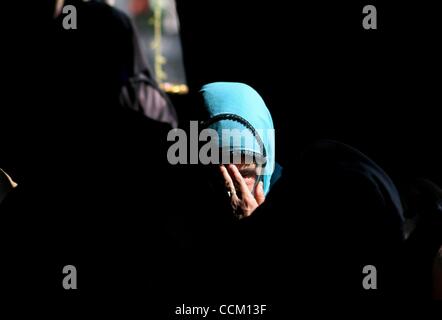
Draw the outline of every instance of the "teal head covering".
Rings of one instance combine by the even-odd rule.
[[[270,184],[275,165],[275,151],[274,128],[272,118],[269,111],[260,95],[251,87],[242,83],[217,82],[208,84],[202,87],[201,91],[203,98],[205,107],[209,115],[209,119],[205,122],[207,127],[216,131],[219,138],[218,142],[222,152],[226,152],[248,154],[252,154],[258,158],[265,161],[264,167],[261,173],[263,184],[264,192],[266,196],[270,189]],[[236,139],[225,135],[226,130],[236,135],[240,133],[241,139]]]

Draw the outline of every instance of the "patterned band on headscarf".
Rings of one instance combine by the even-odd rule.
[[[231,114],[225,113],[227,114],[221,114],[214,116],[208,120],[202,123],[204,127],[208,127],[214,123],[223,120],[229,120],[236,121],[242,124],[248,129],[250,130],[257,141],[260,147],[262,155],[264,162],[263,160],[262,166],[264,167],[266,163],[266,150],[261,138],[258,133],[255,129],[247,120],[240,116],[235,114]]]

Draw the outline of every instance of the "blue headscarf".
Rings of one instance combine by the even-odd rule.
[[[219,138],[219,146],[224,151],[247,153],[252,153],[266,159],[266,163],[262,173],[263,187],[265,195],[269,192],[271,185],[271,181],[275,166],[275,151],[274,128],[271,115],[260,95],[254,89],[247,85],[242,83],[217,82],[208,84],[202,87],[201,91],[204,101],[205,107],[209,114],[209,119],[206,123],[208,128],[214,129],[217,133]],[[233,130],[237,129],[241,131],[241,138],[240,142],[233,139],[223,139],[223,129]]]

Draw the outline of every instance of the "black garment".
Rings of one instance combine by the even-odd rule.
[[[321,141],[307,148],[299,159],[286,168],[280,182],[275,185],[265,202],[250,218],[244,220],[238,233],[239,253],[235,256],[238,266],[248,266],[249,272],[238,277],[244,282],[242,292],[280,302],[291,299],[283,293],[296,291],[302,301],[331,300],[385,297],[398,297],[402,289],[400,280],[402,275],[399,268],[403,242],[403,215],[400,197],[393,183],[379,166],[358,151],[342,143],[331,141]],[[367,265],[373,265],[377,268],[378,290],[367,291],[362,288],[363,268]],[[287,307],[281,303],[279,307]]]
[[[65,30],[53,21],[44,26],[38,25],[28,33],[38,34],[37,41],[32,41],[32,58],[28,57],[27,64],[14,64],[23,82],[13,87],[15,100],[6,106],[9,112],[2,112],[0,119],[8,124],[8,131],[2,126],[2,138],[7,142],[1,157],[7,156],[7,165],[15,169],[14,177],[20,186],[1,205],[0,242],[3,259],[0,272],[2,276],[2,291],[7,292],[10,299],[18,301],[53,301],[48,308],[61,307],[65,303],[80,311],[87,305],[111,314],[116,309],[128,310],[129,301],[133,311],[146,307],[146,303],[161,295],[161,277],[156,277],[163,268],[161,256],[167,243],[165,225],[170,177],[168,171],[166,138],[170,126],[147,118],[142,114],[121,106],[118,99],[123,81],[126,59],[132,38],[113,15],[114,11],[103,5],[93,7],[86,18],[82,13],[83,3],[78,3],[78,30]],[[63,268],[67,265],[74,265],[78,272],[78,291],[67,291],[62,288]],[[102,309],[104,303],[112,308]]]
[[[238,221],[231,216],[224,190],[216,187],[216,183],[207,183],[210,171],[191,170],[182,177],[183,186],[175,199],[181,208],[172,219],[171,230],[175,250],[169,264],[177,267],[170,277],[171,295],[177,303],[186,299],[193,301],[222,301],[227,297],[238,303],[250,303],[254,301],[271,304],[274,309],[288,311],[295,304],[300,307],[302,302],[314,302],[318,300],[365,299],[395,297],[405,294],[400,266],[403,242],[403,216],[401,200],[394,184],[380,167],[360,152],[342,143],[331,141],[321,141],[307,148],[299,158],[286,167],[281,178],[274,186],[263,204],[248,218]],[[363,268],[367,265],[373,265],[377,268],[378,290],[367,291],[362,288]]]
[[[62,72],[73,72],[81,75],[78,79],[85,88],[89,86],[95,91],[102,89],[104,95],[109,99],[113,99],[123,106],[137,111],[154,120],[164,122],[176,127],[178,119],[174,107],[169,100],[166,94],[160,89],[142,56],[137,33],[129,17],[121,11],[102,2],[92,1],[69,0],[64,4],[75,6],[77,13],[77,30],[66,30],[62,28],[64,15],[60,15],[53,23],[53,27],[58,30],[56,39],[69,51],[63,53],[63,61],[58,65],[63,67]],[[70,92],[72,88],[67,88]]]
[[[407,215],[410,234],[406,242],[406,254],[404,264],[407,276],[407,285],[409,289],[407,298],[419,300],[428,300],[432,298],[433,282],[433,274],[432,276],[434,260],[442,244],[442,190],[434,183],[425,179],[420,179],[413,182],[406,193]]]

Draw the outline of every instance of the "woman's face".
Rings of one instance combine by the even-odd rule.
[[[256,208],[264,202],[265,198],[262,182],[257,183],[259,175],[258,168],[260,167],[253,164],[241,163],[237,164],[220,165],[219,170],[225,183],[225,190],[229,196],[233,214],[239,219],[250,216],[254,212]]]
[[[253,193],[255,188],[259,173],[257,167],[258,166],[254,163],[250,164],[240,163],[242,164],[235,164],[235,165],[238,169],[246,184],[251,193]]]

